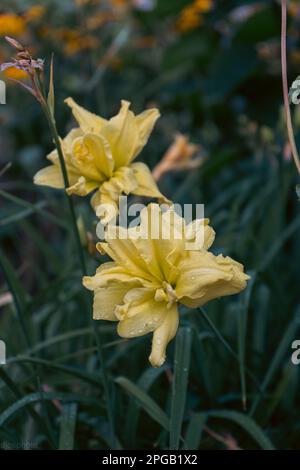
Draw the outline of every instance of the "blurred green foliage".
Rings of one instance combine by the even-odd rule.
[[[110,383],[116,435],[110,440],[101,374],[90,325],[89,311],[69,225],[68,210],[61,192],[34,186],[31,177],[45,164],[45,156],[53,146],[37,103],[14,84],[7,85],[7,105],[0,107],[0,169],[11,164],[1,176],[0,199],[1,262],[5,276],[1,278],[0,338],[7,342],[8,365],[0,367],[0,447],[16,448],[20,441],[39,448],[169,448],[169,423],[180,427],[171,429],[171,442],[186,448],[214,449],[238,447],[247,449],[262,448],[299,449],[300,435],[299,369],[290,362],[292,341],[300,335],[299,263],[300,249],[298,238],[300,227],[299,203],[295,190],[298,180],[287,143],[283,118],[280,67],[280,4],[273,1],[216,1],[195,29],[183,32],[178,30],[178,22],[184,8],[191,2],[183,0],[158,0],[154,2],[85,2],[45,0],[41,4],[46,10],[34,20],[26,20],[26,28],[19,38],[49,65],[52,51],[54,55],[57,124],[63,136],[73,122],[63,100],[70,95],[82,105],[103,116],[110,116],[118,110],[120,99],[130,100],[136,113],[153,104],[160,109],[162,116],[141,157],[152,169],[159,161],[177,132],[189,134],[191,141],[201,145],[204,163],[197,171],[169,173],[158,182],[162,192],[176,202],[205,203],[205,211],[217,233],[215,249],[242,262],[254,280],[242,295],[210,302],[204,312],[181,310],[182,331],[176,344],[176,354],[181,357],[181,348],[191,348],[190,353],[183,349],[189,370],[187,386],[172,392],[173,372],[178,383],[186,384],[178,369],[173,371],[174,344],[170,344],[167,364],[157,371],[148,366],[149,336],[127,341],[117,337],[114,324],[98,322]],[[288,51],[290,82],[299,74],[300,54],[299,36],[300,4],[290,1]],[[95,220],[87,200],[77,198],[76,207],[90,238],[95,238]],[[17,14],[24,18],[33,2],[3,0],[0,14]],[[299,142],[299,110],[293,108],[296,136]],[[87,252],[90,274],[100,262]],[[1,60],[11,54],[2,38],[0,48]],[[243,410],[242,397],[246,397],[247,409]],[[140,5],[151,5],[146,12]]]

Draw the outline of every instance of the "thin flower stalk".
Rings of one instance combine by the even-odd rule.
[[[284,102],[284,106],[285,114],[288,136],[291,148],[292,155],[298,172],[300,176],[300,161],[295,141],[292,123],[289,102],[288,90],[287,69],[286,46],[287,22],[287,4],[286,0],[282,0],[281,4],[282,10],[281,36],[281,58],[282,80]]]

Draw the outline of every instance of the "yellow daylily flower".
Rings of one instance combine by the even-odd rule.
[[[84,286],[94,292],[94,302],[93,317],[97,320],[118,321],[118,332],[121,337],[130,338],[153,332],[152,350],[149,359],[153,366],[158,367],[164,363],[166,356],[166,347],[176,334],[179,320],[178,309],[179,304],[194,308],[202,305],[210,300],[223,296],[235,294],[244,289],[249,276],[244,273],[243,266],[229,257],[217,256],[208,251],[214,240],[215,232],[209,225],[208,219],[196,220],[188,224],[174,212],[174,206],[163,212],[157,204],[150,204],[140,212],[140,226],[127,229],[108,225],[104,242],[98,243],[97,248],[111,257],[113,261],[101,265],[94,276],[82,278]],[[187,249],[187,242],[194,242],[192,251]],[[201,230],[202,237],[198,236]]]
[[[120,112],[111,119],[107,120],[88,111],[76,104],[72,98],[67,98],[66,102],[71,108],[74,116],[80,127],[71,130],[61,142],[70,185],[67,189],[68,194],[76,194],[82,197],[95,190],[91,203],[95,210],[99,205],[105,203],[113,204],[116,210],[120,194],[131,194],[156,198],[168,202],[159,190],[148,167],[142,162],[133,162],[146,144],[159,114],[158,109],[149,109],[136,116],[129,108],[130,103],[122,100]],[[63,188],[64,184],[58,154],[56,149],[46,157],[52,162],[52,165],[42,169],[35,175],[34,180],[35,184],[50,186],[56,188]]]

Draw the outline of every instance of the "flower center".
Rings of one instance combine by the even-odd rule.
[[[80,165],[84,165],[85,163],[90,162],[93,160],[93,156],[91,155],[87,146],[81,141],[76,141],[74,144],[73,150],[73,154],[75,162],[73,163],[76,163]]]
[[[162,287],[156,290],[155,295],[155,300],[158,301],[166,301],[167,303],[167,308],[171,307],[173,303],[177,302],[177,297],[175,291],[171,285],[167,282],[163,280]]]

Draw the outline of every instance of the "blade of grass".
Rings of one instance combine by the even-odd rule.
[[[165,429],[169,431],[170,422],[168,417],[166,414],[148,394],[125,377],[119,377],[115,379],[115,383],[121,386],[129,395],[134,397],[147,414]]]
[[[250,273],[250,279],[246,288],[241,295],[241,300],[240,311],[238,317],[238,347],[239,365],[241,385],[242,395],[242,401],[243,409],[246,410],[247,408],[247,396],[246,385],[245,362],[246,336],[247,332],[247,326],[248,312],[250,301],[252,291],[254,286],[256,274],[253,272]]]
[[[0,415],[0,426],[2,426],[8,421],[19,411],[30,404],[36,403],[42,401],[40,400],[52,401],[56,400],[69,402],[71,401],[75,402],[88,404],[92,404],[99,407],[99,401],[88,396],[84,395],[67,393],[60,392],[60,393],[55,392],[51,392],[43,393],[43,398],[39,392],[27,395],[23,397],[19,400],[14,403],[4,411]]]
[[[68,223],[63,220],[60,219],[51,213],[43,209],[43,208],[45,204],[43,201],[43,207],[39,204],[33,204],[20,198],[5,191],[1,190],[0,191],[0,196],[14,203],[19,206],[23,207],[31,211],[31,213],[37,213],[45,217],[50,221],[51,221],[56,225],[58,225],[65,229],[68,228]]]
[[[59,450],[73,450],[74,448],[75,429],[76,425],[77,413],[77,403],[71,403],[63,406],[60,428],[59,446]]]
[[[271,246],[269,250],[264,257],[261,262],[259,266],[257,271],[261,272],[266,270],[274,258],[281,249],[284,244],[300,227],[300,215],[298,215],[286,228],[282,233],[281,236],[276,238],[274,243]]]
[[[56,447],[55,446],[55,442],[54,437],[44,421],[29,403],[25,407],[25,409],[32,418],[37,425],[38,429],[42,431],[48,439],[48,441],[52,448]],[[0,377],[6,385],[11,391],[17,399],[22,399],[22,394],[18,387],[15,383],[5,371],[3,367],[0,367]]]
[[[57,272],[61,272],[63,261],[56,251],[46,242],[44,237],[39,230],[35,229],[34,225],[27,220],[23,220],[21,223],[21,226],[24,230],[26,234],[44,256],[47,263],[51,263]]]
[[[199,307],[197,310],[200,312],[205,319],[208,324],[215,335],[223,345],[224,347],[237,362],[239,365],[240,361],[238,354],[233,350],[233,349],[220,332],[209,317],[203,307]],[[254,375],[248,368],[249,367],[245,367],[245,370],[248,376],[249,376],[259,389],[260,389],[260,385],[257,379]]]
[[[183,420],[186,401],[186,396],[190,363],[190,358],[192,339],[192,331],[189,327],[180,328],[176,336],[174,366],[174,373],[172,389],[170,423],[170,440],[169,444],[171,450],[178,450]]]
[[[134,398],[131,398],[130,403],[128,407],[128,418],[126,422],[125,429],[125,435],[127,438],[128,446],[133,448],[136,438],[136,434],[139,418],[141,406]],[[145,370],[137,382],[137,386],[147,393],[150,388],[160,375],[165,371],[164,367],[156,368],[152,368],[152,367]]]
[[[24,291],[20,284],[20,283],[15,274],[14,270],[9,261],[0,247],[0,265],[4,274],[8,287],[13,297],[19,322],[24,338],[26,346],[29,348],[31,347],[31,341],[29,333],[30,329],[28,323],[23,307],[26,303],[26,296]]]
[[[263,418],[259,421],[263,423],[267,423],[271,419],[272,415],[279,404],[281,400],[284,396],[284,394],[290,384],[291,379],[294,371],[294,365],[289,362],[283,371],[282,376],[279,381],[270,400],[264,409]]]
[[[270,383],[280,364],[286,353],[290,348],[292,341],[294,338],[296,333],[300,326],[300,308],[298,308],[293,319],[289,324],[286,329],[278,346],[273,356],[273,358],[267,371],[260,388],[261,392],[254,401],[250,410],[250,416],[253,416],[255,412],[263,397],[263,395]]]
[[[207,418],[207,413],[193,413],[191,418],[186,432],[184,448],[186,450],[198,450],[199,446],[201,440],[202,434]]]
[[[26,209],[19,211],[8,216],[4,218],[0,221],[0,227],[3,227],[17,222],[22,221],[31,215],[34,212],[30,209]],[[39,202],[36,207],[43,207],[46,205],[45,202]]]
[[[218,418],[230,420],[234,422],[240,426],[259,444],[262,449],[267,450],[275,450],[275,449],[272,443],[260,427],[256,423],[252,418],[245,414],[236,411],[222,410],[213,411],[215,410],[207,412],[207,415],[210,417]]]
[[[28,357],[22,357],[20,356],[13,359],[8,360],[6,364],[28,363],[32,363],[54,370],[63,372],[69,375],[74,376],[95,386],[99,386],[101,383],[99,379],[97,379],[93,373],[89,373],[72,367],[54,363],[43,359]]]

